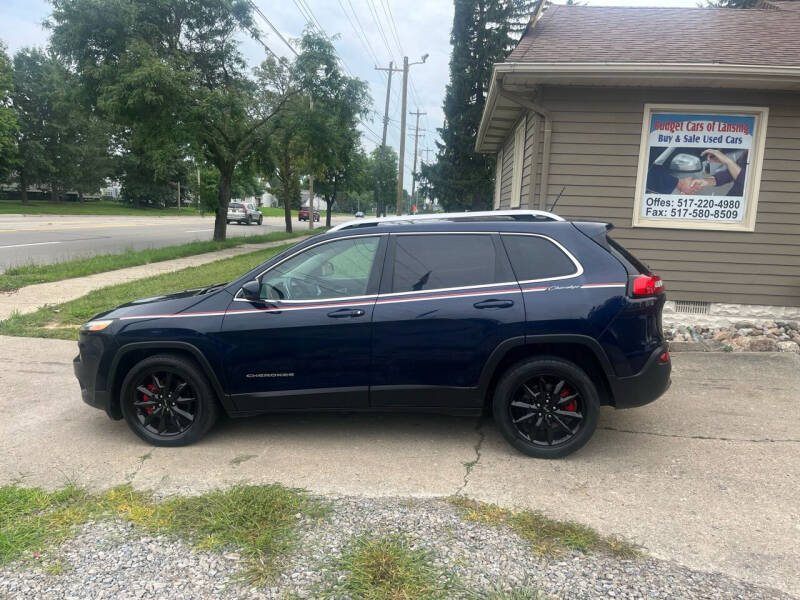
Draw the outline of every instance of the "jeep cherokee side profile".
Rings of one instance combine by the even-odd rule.
[[[562,457],[582,447],[594,433],[601,404],[621,408],[643,405],[658,398],[669,387],[671,363],[660,321],[665,298],[662,281],[609,236],[607,224],[571,222],[537,210],[369,219],[349,222],[286,250],[231,283],[134,301],[95,317],[81,328],[74,367],[84,401],[127,423],[138,436],[154,445],[181,446],[202,438],[222,412],[234,417],[281,411],[420,411],[475,414],[491,411],[502,434],[515,448],[533,457]]]

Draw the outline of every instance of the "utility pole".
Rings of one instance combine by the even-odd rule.
[[[410,66],[425,63],[429,55],[427,53],[422,56],[420,61],[409,63],[407,55],[404,57],[403,66],[403,85],[401,115],[401,132],[398,163],[398,186],[397,193],[396,214],[401,216],[403,207],[403,187],[405,143],[406,129],[407,99],[408,72]]]
[[[420,112],[418,108],[416,112],[409,112],[409,114],[416,116],[416,120],[414,138],[414,158],[412,174],[412,184],[411,199],[412,211],[414,206],[416,206],[415,195],[415,191],[417,171],[418,141],[420,136],[419,121],[419,117],[428,113]]]
[[[375,70],[382,71],[388,71],[388,79],[383,122],[382,142],[380,152],[381,163],[385,157],[386,142],[389,119],[388,115],[389,111],[392,76],[394,72],[402,72],[402,69],[397,69],[393,67],[393,63],[391,60],[388,68],[375,67]],[[378,180],[376,182],[376,208],[377,216],[385,215],[385,208],[384,204],[379,198]]]

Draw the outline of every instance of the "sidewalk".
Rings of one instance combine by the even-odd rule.
[[[27,286],[11,293],[0,293],[0,320],[8,319],[15,311],[24,314],[34,312],[44,305],[54,305],[78,298],[92,291],[108,286],[180,270],[255,251],[303,241],[309,236],[302,236],[281,241],[244,245],[232,248],[171,260],[152,263],[70,279]]]

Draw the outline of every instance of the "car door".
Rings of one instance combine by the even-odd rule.
[[[332,408],[367,407],[371,348],[371,321],[386,244],[386,236],[362,235],[324,241],[309,247],[273,266],[259,277],[260,299],[255,301],[245,300],[240,290],[224,317],[222,336],[228,349],[225,359],[226,375],[232,398],[238,410],[255,412],[279,409]]]
[[[374,311],[371,405],[378,407],[415,407],[466,408],[480,405],[482,401],[478,389],[481,372],[491,354],[504,339],[523,335],[524,309],[520,289],[513,275],[497,234],[477,232],[473,233],[428,233],[391,234],[381,292]]]

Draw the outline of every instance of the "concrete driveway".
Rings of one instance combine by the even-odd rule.
[[[111,422],[104,414],[82,404],[70,365],[77,346],[70,342],[0,337],[0,482],[20,480],[26,485],[60,486],[69,481],[101,489],[130,480],[137,487],[164,491],[198,491],[239,481],[276,482],[329,494],[441,496],[462,492],[471,497],[508,506],[527,507],[594,526],[604,533],[624,536],[644,546],[650,554],[703,570],[718,571],[800,596],[800,356],[785,354],[676,354],[673,385],[666,396],[652,405],[627,411],[603,410],[597,435],[582,451],[562,461],[537,461],[518,454],[504,442],[491,421],[425,415],[285,415],[224,422],[197,446],[180,449],[150,448],[133,435],[123,422]]]

